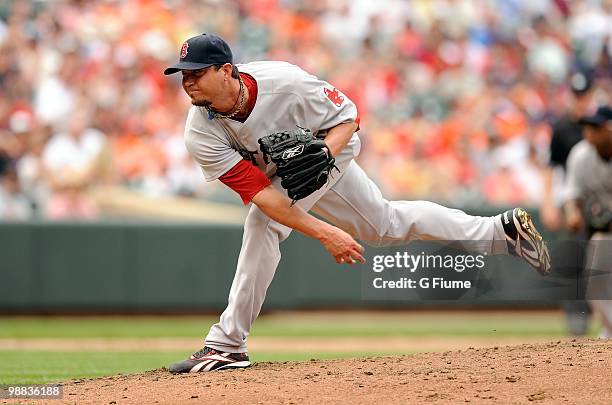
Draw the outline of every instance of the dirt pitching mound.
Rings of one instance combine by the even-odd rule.
[[[258,363],[248,369],[173,376],[163,369],[135,375],[124,375],[95,379],[80,380],[66,383],[63,402],[67,403],[138,404],[183,404],[187,403],[236,404],[280,403],[285,404],[320,403],[375,404],[437,403],[503,403],[612,404],[612,340],[573,340],[547,343],[485,348],[435,353],[342,360],[313,360],[305,362],[272,362]]]

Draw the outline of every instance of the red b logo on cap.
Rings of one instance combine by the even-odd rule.
[[[183,59],[186,57],[188,50],[189,45],[188,42],[184,42],[181,49],[180,58]]]

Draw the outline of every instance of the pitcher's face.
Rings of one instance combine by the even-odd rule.
[[[206,107],[219,108],[220,106],[215,105],[215,101],[222,95],[226,85],[224,69],[218,69],[212,66],[206,68],[197,70],[182,70],[182,85],[184,90],[191,99],[192,104],[201,107]]]
[[[590,126],[586,126],[584,132],[585,139],[594,146],[599,154],[603,158],[607,160],[612,158],[612,124],[608,122],[607,124],[599,127]]]

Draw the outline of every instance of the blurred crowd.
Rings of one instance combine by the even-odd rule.
[[[360,163],[390,199],[428,199],[456,206],[538,204],[542,197],[542,171],[547,162],[552,123],[573,105],[571,78],[577,71],[593,88],[593,104],[611,101],[612,0],[201,0],[130,0],[32,1],[11,0],[0,2],[0,218],[95,218],[101,214],[88,191],[99,185],[127,187],[148,196],[178,195],[204,199],[224,199],[228,191],[216,184],[207,184],[184,148],[182,136],[189,99],[182,93],[179,77],[165,78],[161,71],[176,60],[183,39],[201,32],[215,32],[231,43],[237,63],[261,59],[287,60],[332,83],[356,102],[360,113],[363,146]]]

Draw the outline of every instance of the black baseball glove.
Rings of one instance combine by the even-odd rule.
[[[270,160],[278,166],[276,173],[281,179],[281,185],[288,191],[288,195],[292,200],[292,206],[296,201],[308,196],[326,184],[333,168],[339,171],[335,164],[335,160],[331,155],[323,139],[315,138],[310,130],[298,126],[296,130],[282,131],[276,132],[261,138],[258,141],[266,163]]]
[[[601,192],[603,193],[588,193],[585,197],[583,203],[583,213],[586,225],[591,232],[595,232],[599,231],[606,232],[612,230],[612,200],[608,194]]]

